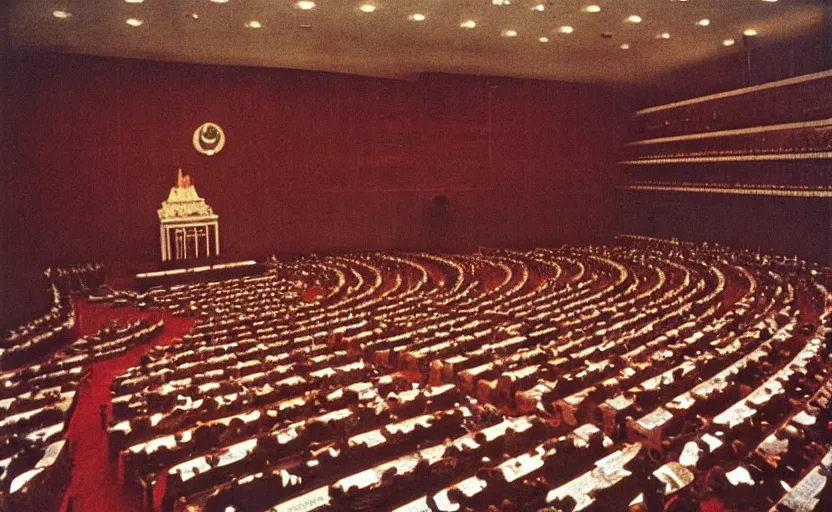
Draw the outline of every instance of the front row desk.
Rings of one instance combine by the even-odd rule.
[[[266,265],[253,260],[243,261],[169,270],[136,274],[136,286],[139,291],[143,292],[155,286],[170,286],[187,283],[210,280],[222,280],[263,274],[266,270]]]

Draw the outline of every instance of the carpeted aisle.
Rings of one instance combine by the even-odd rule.
[[[118,480],[116,465],[108,460],[106,432],[100,426],[99,404],[107,404],[109,416],[110,406],[110,386],[114,378],[131,366],[138,364],[140,358],[152,345],[166,345],[189,331],[193,323],[193,319],[175,317],[161,311],[141,311],[135,308],[112,308],[108,305],[90,304],[81,299],[74,299],[77,316],[79,336],[95,333],[103,325],[114,319],[130,321],[142,318],[153,319],[163,318],[165,323],[163,331],[147,343],[134,348],[119,358],[93,364],[90,378],[80,386],[77,404],[66,435],[73,450],[74,466],[72,478],[59,511],[66,512],[70,496],[74,500],[72,512],[92,512],[139,511],[141,507],[140,490],[133,493],[124,491]]]

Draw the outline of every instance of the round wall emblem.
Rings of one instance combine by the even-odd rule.
[[[223,131],[218,124],[210,122],[206,122],[196,129],[193,136],[193,144],[196,150],[203,155],[210,156],[220,152],[225,144],[225,136]]]

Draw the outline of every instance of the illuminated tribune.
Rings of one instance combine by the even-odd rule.
[[[160,222],[160,241],[162,261],[175,261],[218,256],[220,251],[219,238],[218,217],[204,199],[199,197],[189,175],[183,175],[181,167],[178,172],[177,185],[170,190],[168,198],[158,211]]]

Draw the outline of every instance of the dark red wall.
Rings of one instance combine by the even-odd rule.
[[[463,250],[482,245],[517,246],[597,239],[609,233],[612,183],[615,179],[615,156],[629,109],[616,92],[593,86],[513,79],[428,74],[413,82],[289,70],[202,66],[49,54],[23,56],[12,60],[6,112],[11,131],[6,140],[9,156],[3,178],[4,268],[39,269],[51,263],[77,261],[149,261],[159,258],[157,209],[173,184],[179,165],[194,178],[198,191],[220,216],[222,246],[226,254],[243,256],[318,250],[444,247]],[[228,139],[224,150],[215,157],[200,156],[191,145],[192,132],[205,120],[221,124]],[[444,236],[432,232],[427,211],[430,198],[441,193],[450,199],[450,219]]]

